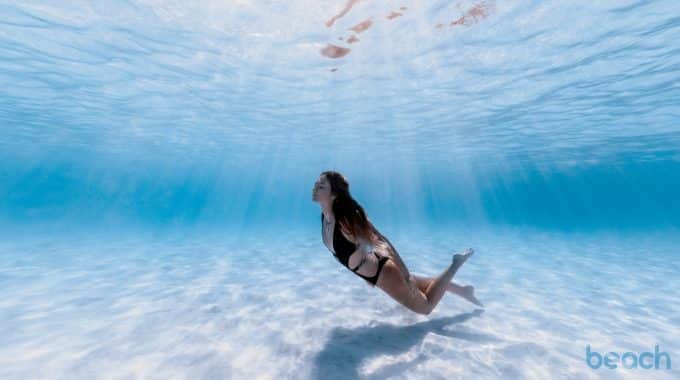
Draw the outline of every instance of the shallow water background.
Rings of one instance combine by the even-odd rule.
[[[585,364],[585,345],[604,351],[652,351],[657,343],[677,362],[680,306],[673,290],[678,288],[680,237],[680,22],[675,1],[505,1],[359,2],[329,27],[325,23],[343,10],[343,1],[141,1],[0,2],[0,327],[0,378],[471,378],[675,378],[678,371],[592,370]],[[390,238],[415,274],[440,274],[455,252],[471,246],[478,251],[455,280],[474,285],[487,307],[482,311],[449,294],[430,317],[414,315],[337,264],[321,242],[318,206],[311,201],[311,189],[321,170],[336,169],[348,177],[352,192],[379,229]]]
[[[26,2],[5,4],[0,27],[0,122],[4,132],[0,142],[2,165],[0,215],[11,223],[45,221],[73,225],[140,223],[145,226],[226,224],[257,228],[267,224],[315,224],[315,205],[310,202],[312,184],[321,170],[336,169],[347,175],[355,195],[383,225],[518,224],[555,228],[636,228],[680,225],[680,148],[678,80],[680,25],[673,0],[610,3],[543,1],[401,3],[397,2],[360,2],[329,28],[324,23],[341,11],[343,3],[326,1],[225,2],[207,1],[189,4],[161,1],[99,2]],[[328,43],[352,48],[346,56],[334,60],[319,53]],[[486,12],[461,24],[454,23],[482,5]],[[373,24],[359,34],[347,30],[367,19]],[[403,6],[400,17],[386,17]],[[352,34],[360,41],[345,43]]]

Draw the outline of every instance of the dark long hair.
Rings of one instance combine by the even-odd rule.
[[[325,175],[331,186],[331,193],[336,196],[332,205],[332,210],[336,220],[355,237],[360,237],[371,242],[375,242],[380,235],[373,225],[368,219],[363,208],[351,195],[349,189],[349,183],[343,175],[335,171],[325,171],[320,174]]]

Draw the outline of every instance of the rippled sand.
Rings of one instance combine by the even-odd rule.
[[[430,316],[415,315],[337,264],[315,234],[253,236],[236,240],[232,237],[150,238],[135,237],[35,238],[3,242],[0,248],[0,354],[0,379],[58,378],[196,378],[315,379],[386,378],[417,379],[516,378],[538,379],[637,378],[677,378],[678,371],[590,369],[585,362],[585,347],[589,344],[600,351],[653,351],[656,344],[677,360],[680,306],[674,289],[679,289],[680,269],[677,259],[678,239],[666,234],[620,237],[611,235],[561,235],[518,230],[512,231],[471,231],[423,236],[395,236],[391,239],[414,274],[437,275],[450,259],[450,253],[472,245],[478,252],[457,274],[455,281],[475,285],[485,311],[448,293]]]

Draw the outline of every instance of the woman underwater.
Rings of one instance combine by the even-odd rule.
[[[473,253],[472,249],[467,248],[463,254],[455,254],[450,265],[442,274],[435,278],[421,277],[410,274],[396,250],[385,236],[376,229],[367,217],[362,207],[354,200],[349,191],[349,183],[342,174],[334,171],[324,171],[319,177],[313,188],[312,200],[318,203],[322,210],[322,236],[324,244],[342,264],[369,283],[381,289],[400,304],[417,313],[427,315],[431,313],[447,290],[479,306],[483,306],[474,295],[474,288],[470,286],[463,286],[450,282],[456,272]]]

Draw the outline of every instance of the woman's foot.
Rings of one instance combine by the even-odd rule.
[[[472,255],[474,254],[474,253],[473,249],[469,248],[468,248],[461,254],[456,254],[453,256],[452,263],[453,268],[456,270],[462,266],[465,261]]]
[[[461,295],[461,297],[478,306],[483,307],[485,306],[478,300],[474,294],[474,287],[470,285],[463,287],[463,291]]]

